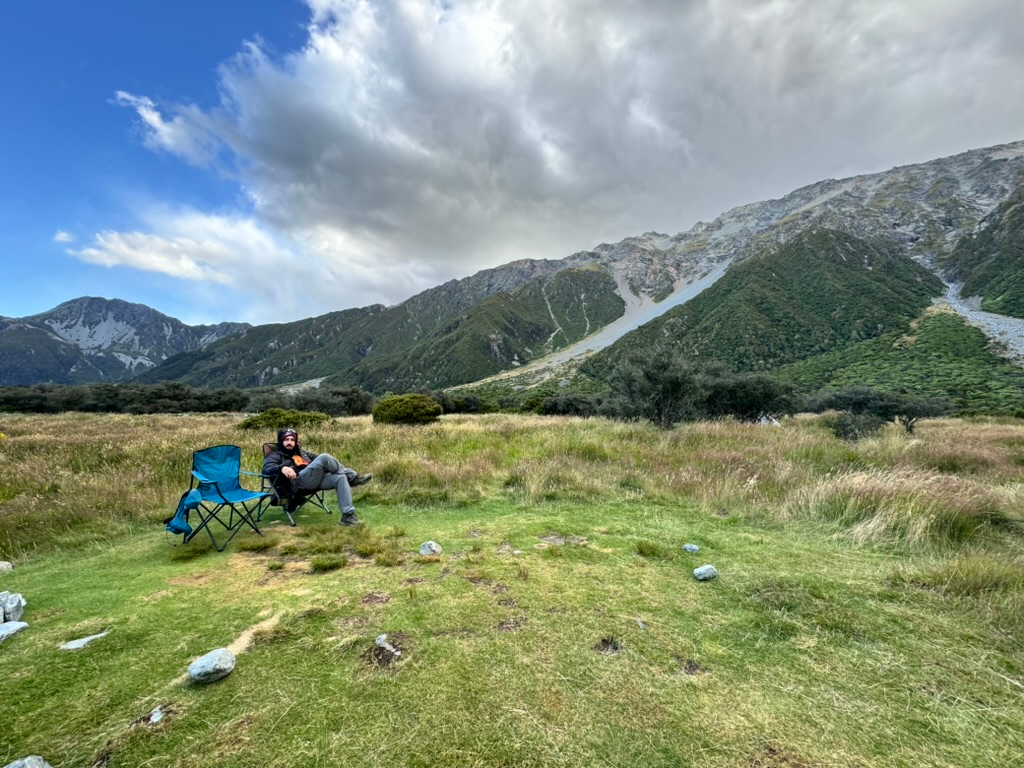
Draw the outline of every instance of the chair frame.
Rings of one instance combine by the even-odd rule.
[[[265,490],[253,491],[242,487],[239,479],[243,474],[259,478],[259,474],[241,469],[241,447],[233,445],[217,445],[193,452],[189,491],[198,490],[203,498],[196,509],[200,517],[200,523],[189,533],[183,535],[183,543],[188,543],[205,529],[217,551],[222,551],[245,524],[262,537],[257,522],[270,496]],[[215,479],[204,476],[196,467],[196,455],[217,449],[234,449],[237,453],[237,476],[234,482],[234,488],[227,487],[227,477]],[[230,533],[223,543],[218,544],[209,524],[216,521]],[[225,507],[230,511],[226,522],[222,517]]]
[[[292,527],[296,526],[295,515],[300,509],[308,503],[318,507],[328,514],[332,514],[326,503],[323,490],[316,490],[297,494],[299,502],[293,511],[289,511],[289,501],[292,497],[283,494],[277,484],[279,477],[261,474],[261,491],[270,494],[271,498],[263,507],[257,520],[261,519],[263,514],[269,507],[276,506],[282,507]],[[277,447],[276,443],[263,443],[263,455],[265,460]]]

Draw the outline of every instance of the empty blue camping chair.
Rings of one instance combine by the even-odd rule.
[[[193,452],[190,488],[183,497],[179,507],[184,509],[186,524],[181,530],[185,544],[205,529],[218,552],[222,551],[234,536],[245,524],[262,536],[256,522],[264,504],[272,494],[260,491],[252,491],[241,487],[240,478],[241,474],[259,475],[241,470],[241,448],[233,445],[220,445]],[[215,522],[225,530],[227,537],[219,544],[211,527]],[[199,516],[198,524],[188,531],[187,516],[192,510]]]

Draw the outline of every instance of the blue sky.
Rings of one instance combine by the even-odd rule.
[[[783,194],[815,180],[872,171],[1024,138],[1024,5],[1017,0],[813,0],[528,0],[196,2],[59,2],[7,5],[0,16],[0,93],[0,257],[5,276],[0,315],[16,317],[42,312],[79,295],[96,295],[143,303],[190,323],[288,320],[371,303],[392,304],[433,285],[519,258],[555,258],[644,231],[675,233],[737,205]]]

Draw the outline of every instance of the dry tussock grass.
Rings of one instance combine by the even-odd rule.
[[[984,529],[1002,525],[1020,525],[1019,492],[994,488],[976,480],[917,469],[898,468],[886,470],[855,471],[824,478],[812,485],[798,489],[782,508],[783,515],[824,519],[849,528],[850,534],[857,542],[899,540],[914,544],[927,542],[940,543],[957,542],[972,538]]]
[[[1024,460],[1024,424],[985,420],[940,419],[923,422],[912,438],[893,425],[875,438],[852,445],[836,440],[812,415],[788,419],[779,428],[727,421],[686,424],[665,433],[648,424],[507,414],[447,416],[428,426],[375,425],[369,417],[340,418],[302,433],[304,446],[332,454],[359,471],[373,471],[377,480],[358,493],[363,502],[388,505],[463,505],[498,496],[517,496],[532,503],[559,500],[599,502],[641,498],[653,502],[688,502],[706,509],[780,517],[814,517],[852,526],[859,541],[895,537],[908,541],[967,536],[986,525],[1020,521],[1020,468]],[[192,451],[226,442],[242,446],[244,470],[258,471],[262,460],[261,443],[274,438],[272,433],[239,431],[240,415],[116,415],[64,414],[53,416],[6,415],[0,425],[9,438],[0,442],[0,462],[15,469],[0,478],[0,554],[16,556],[29,549],[78,534],[93,537],[109,525],[167,518],[188,482]]]

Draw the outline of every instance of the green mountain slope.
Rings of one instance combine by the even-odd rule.
[[[961,296],[983,296],[982,310],[1024,318],[1024,186],[1020,186],[983,224],[979,231],[960,239],[944,266],[953,280],[962,281]]]
[[[598,377],[628,351],[659,346],[667,341],[699,361],[722,361],[737,371],[764,371],[905,327],[944,288],[941,281],[888,244],[869,242],[838,231],[818,229],[803,232],[785,244],[762,252],[730,268],[720,280],[695,298],[627,335],[589,361],[582,370]]]
[[[607,270],[596,268],[564,269],[552,275],[543,274],[510,292],[498,291],[477,302],[475,295],[463,300],[449,290],[430,303],[421,298],[388,309],[379,305],[334,313],[291,323],[259,326],[198,353],[176,356],[139,378],[144,382],[175,380],[195,386],[211,385],[248,387],[296,382],[329,376],[332,383],[355,384],[377,392],[393,389],[446,386],[471,381],[509,368],[576,341],[622,315],[624,305]]]
[[[912,323],[908,333],[890,332],[880,337],[783,367],[772,373],[808,393],[823,389],[839,390],[862,386],[926,397],[946,397],[961,410],[979,412],[1010,412],[1024,407],[1024,369],[990,351],[990,340],[978,329],[969,325],[951,309],[933,306]]]
[[[622,315],[625,303],[615,292],[615,283],[605,270],[599,268],[565,269],[552,277],[538,278],[513,293],[499,293],[488,298],[446,323],[427,338],[404,352],[387,355],[368,356],[356,366],[331,377],[331,383],[359,385],[375,391],[446,387],[474,381],[516,366],[577,341]]]

